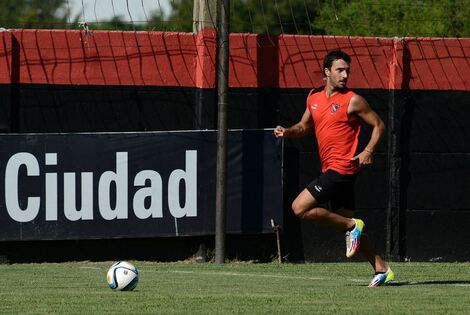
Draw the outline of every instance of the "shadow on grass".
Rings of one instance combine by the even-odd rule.
[[[440,285],[461,286],[470,286],[470,280],[425,280],[423,281],[395,281],[388,284],[386,285],[389,286],[396,286],[415,285]]]

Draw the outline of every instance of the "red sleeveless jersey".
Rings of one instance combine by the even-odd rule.
[[[359,170],[359,166],[358,161],[351,161],[355,154],[358,143],[358,137],[360,130],[360,122],[357,116],[353,115],[348,116],[347,112],[350,101],[352,97],[356,94],[348,89],[339,91],[327,98],[325,90],[310,94],[307,99],[307,106],[311,114],[313,120],[321,164],[323,173],[329,169],[344,175],[356,174]]]

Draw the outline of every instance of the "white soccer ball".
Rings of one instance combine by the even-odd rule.
[[[130,263],[123,261],[112,264],[107,273],[107,282],[109,287],[114,290],[123,291],[129,291],[133,290],[136,286],[139,280],[139,276],[137,268]]]

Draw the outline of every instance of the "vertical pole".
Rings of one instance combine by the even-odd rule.
[[[280,226],[275,223],[273,219],[271,219],[271,225],[276,235],[277,252],[278,258],[278,263],[282,263],[282,257],[280,239]]]
[[[387,151],[389,176],[388,189],[387,224],[386,251],[389,258],[395,260],[400,259],[400,200],[401,192],[400,181],[401,161],[400,157],[399,126],[400,122],[399,120],[396,99],[397,96],[395,91],[397,87],[396,80],[398,66],[398,58],[401,39],[395,38],[393,42],[393,55],[390,67],[388,115],[388,153]]]
[[[228,77],[229,35],[229,0],[222,0],[219,7],[218,36],[218,122],[217,145],[216,190],[216,211],[215,234],[215,263],[220,264],[225,263],[225,231],[226,209],[226,193],[227,189],[226,185],[227,170],[226,172],[227,158],[227,111]]]
[[[205,81],[205,70],[209,68],[212,69],[217,66],[213,64],[212,58],[206,58],[213,55],[213,47],[212,43],[213,37],[217,28],[219,1],[217,0],[193,0],[193,32],[196,36],[197,54],[195,80],[201,84]],[[216,123],[215,114],[216,112],[216,98],[215,93],[212,93],[212,88],[209,93],[205,88],[197,87],[195,93],[194,122],[194,129],[204,130],[205,129],[216,129]],[[211,42],[209,43],[205,42],[208,38]]]
[[[194,0],[193,5],[193,33],[197,34],[200,31],[207,28],[214,29],[218,27],[217,24],[220,5],[217,0]]]
[[[20,90],[20,45],[18,41],[15,36],[11,35],[11,46],[12,44],[11,52],[11,64],[10,68],[11,70],[10,77],[11,81],[10,106],[10,117],[9,128],[6,123],[6,125],[1,127],[2,132],[8,131],[10,132],[17,133],[21,131],[20,104],[21,104],[20,99],[21,95]]]
[[[386,228],[386,251],[388,258],[392,258],[395,244],[394,231],[396,228],[394,225],[394,216],[396,215],[397,203],[397,195],[399,192],[397,185],[399,185],[397,173],[396,146],[397,142],[395,126],[395,90],[389,91],[388,118],[389,125],[387,129],[388,145],[387,160],[388,158],[388,198]]]

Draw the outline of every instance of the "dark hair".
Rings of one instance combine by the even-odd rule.
[[[348,63],[348,65],[351,61],[351,57],[348,54],[341,50],[335,50],[328,52],[328,54],[324,57],[323,66],[323,73],[325,68],[326,68],[330,69],[334,61],[337,60],[341,59]]]

